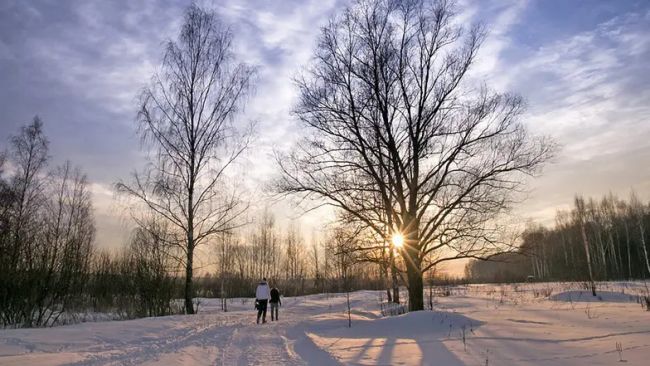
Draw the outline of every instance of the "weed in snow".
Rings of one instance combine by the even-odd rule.
[[[620,342],[616,342],[616,351],[618,352],[619,356],[619,362],[628,362],[622,358],[622,354],[623,350],[622,343]]]
[[[588,319],[594,319],[598,318],[598,315],[590,308],[590,304],[589,306],[588,304],[585,310],[585,314],[587,315]]]
[[[466,325],[463,325],[461,328],[461,335],[464,348],[464,351],[467,352],[466,343]]]

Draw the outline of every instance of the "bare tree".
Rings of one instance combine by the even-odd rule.
[[[328,250],[332,251],[336,256],[336,266],[338,270],[338,277],[342,284],[343,289],[346,295],[346,301],[348,320],[348,327],[352,326],[351,318],[350,285],[351,267],[357,262],[355,246],[356,248],[358,244],[354,242],[357,240],[358,231],[352,230],[343,226],[341,226],[334,229],[331,234],[331,238],[329,239]]]
[[[254,69],[242,63],[237,63],[232,52],[232,33],[218,19],[214,12],[192,5],[187,9],[178,40],[167,43],[161,74],[154,75],[151,85],[143,91],[141,108],[138,114],[141,135],[144,141],[151,143],[155,152],[146,171],[142,174],[135,174],[133,184],[117,183],[117,189],[143,203],[145,207],[166,220],[175,228],[176,237],[173,241],[184,252],[185,278],[185,309],[188,314],[194,314],[192,281],[195,249],[213,235],[233,228],[246,207],[235,193],[226,193],[225,172],[248,146],[250,134],[239,135],[232,122],[251,86]]]
[[[312,232],[311,243],[309,250],[309,261],[312,272],[314,283],[314,288],[318,291],[323,292],[323,279],[322,266],[321,262],[322,258],[320,253],[319,242],[316,236],[316,232]]]
[[[484,281],[521,281],[532,272],[540,280],[551,280],[588,281],[593,293],[595,281],[646,278],[649,272],[646,239],[649,234],[648,221],[650,217],[647,203],[641,202],[636,195],[632,194],[628,201],[622,200],[610,193],[599,200],[594,198],[585,199],[578,195],[574,200],[574,207],[568,211],[557,211],[555,227],[547,228],[538,224],[529,226],[521,237],[521,244],[516,254],[494,258],[503,263],[494,262],[474,261],[468,265],[468,273],[473,280]]]
[[[1,152],[0,153],[0,262],[5,269],[8,264],[8,256],[10,244],[10,212],[14,199],[14,193],[9,184],[4,178],[4,168],[6,160],[6,154]]]
[[[232,232],[224,232],[219,235],[215,244],[216,244],[215,252],[218,257],[218,264],[217,268],[219,278],[221,306],[223,311],[227,313],[227,301],[229,294],[229,290],[231,286],[231,282],[235,269],[235,256],[237,252],[237,248],[239,244],[237,236]]]
[[[591,261],[591,252],[588,237],[586,232],[585,213],[586,210],[584,200],[582,197],[575,197],[575,216],[577,221],[580,228],[581,237],[583,242],[586,256],[589,277],[593,296],[596,296],[596,292],[594,279]]]
[[[496,219],[513,201],[512,193],[520,188],[526,175],[535,174],[552,154],[554,145],[548,139],[531,137],[518,119],[524,108],[520,96],[492,92],[486,88],[475,88],[463,81],[475,59],[485,34],[478,25],[466,31],[453,24],[454,8],[447,1],[409,1],[369,0],[355,2],[322,30],[313,64],[297,82],[301,96],[294,112],[309,133],[291,154],[278,159],[283,175],[278,184],[279,190],[326,202],[354,217],[383,237],[387,234],[382,227],[387,223],[391,235],[397,231],[405,236],[405,246],[401,252],[405,260],[410,310],[423,310],[423,272],[442,262],[462,258],[487,258],[503,250]]]
[[[69,161],[52,172],[47,191],[51,198],[47,201],[42,214],[43,220],[42,234],[35,248],[35,266],[31,269],[38,278],[37,283],[40,288],[34,300],[36,308],[31,318],[38,325],[54,324],[64,312],[77,305],[81,300],[88,277],[93,251],[93,243],[95,235],[95,228],[91,197],[86,177],[79,168],[74,168]]]
[[[277,278],[281,264],[280,247],[280,236],[274,215],[266,208],[258,219],[253,229],[249,236],[248,257],[244,259],[252,269],[247,272],[258,281],[263,277],[270,278]]]
[[[68,162],[51,172],[45,170],[48,159],[48,143],[43,131],[41,120],[37,116],[32,123],[22,128],[19,134],[11,138],[10,160],[14,168],[10,183],[0,181],[0,267],[2,271],[0,278],[0,319],[6,325],[42,326],[55,324],[63,313],[81,303],[93,250],[94,224],[90,194],[85,176]]]
[[[557,209],[555,219],[555,225],[560,231],[560,241],[562,245],[562,249],[564,261],[564,264],[567,268],[569,265],[569,257],[567,247],[567,241],[566,236],[565,229],[568,225],[569,216],[566,211],[558,210]]]
[[[43,132],[43,123],[37,115],[30,124],[21,128],[21,133],[11,138],[13,160],[16,165],[16,171],[11,182],[15,196],[12,223],[12,230],[11,269],[20,264],[17,262],[21,255],[22,249],[30,253],[34,240],[33,236],[36,231],[34,225],[37,225],[38,212],[46,201],[43,192],[44,181],[43,177],[48,159],[48,147],[49,143]]]
[[[4,324],[30,324],[34,303],[31,298],[32,287],[30,283],[36,262],[36,247],[40,231],[40,214],[46,202],[44,191],[46,168],[48,160],[48,141],[44,134],[42,121],[37,115],[30,124],[21,128],[20,133],[10,138],[9,160],[13,167],[13,173],[3,190],[4,201],[3,236],[0,249],[0,263],[2,267],[2,276],[0,276],[0,312]]]
[[[300,230],[295,221],[292,221],[287,228],[285,239],[285,257],[284,270],[287,282],[291,279],[293,283],[290,287],[285,289],[285,293],[290,290],[292,294],[302,293],[304,288],[305,272],[304,244],[300,232]]]
[[[178,263],[168,255],[167,250],[170,233],[168,229],[170,225],[166,221],[154,218],[146,220],[146,224],[135,229],[128,247],[124,254],[124,259],[129,267],[122,276],[132,279],[132,290],[134,294],[134,316],[161,316],[175,313],[173,306],[173,298],[176,292],[175,279],[172,273]]]
[[[627,278],[629,281],[632,277],[632,268],[631,247],[631,243],[630,226],[627,218],[629,211],[627,203],[621,200],[618,200],[616,210],[617,208],[617,215],[623,227],[624,231],[625,242],[625,246],[627,270]]]
[[[643,260],[645,267],[650,275],[650,257],[648,251],[646,240],[645,231],[645,226],[644,222],[645,210],[642,203],[638,198],[635,192],[632,192],[630,198],[630,214],[634,219],[635,225],[638,231],[639,237],[639,241],[642,252]]]

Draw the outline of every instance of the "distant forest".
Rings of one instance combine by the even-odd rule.
[[[648,253],[648,238],[650,234],[650,206],[641,202],[634,192],[630,197],[626,200],[610,194],[599,200],[591,198],[585,201],[582,197],[576,197],[573,208],[568,211],[558,211],[555,218],[555,225],[549,228],[541,225],[531,225],[523,232],[521,245],[514,253],[506,253],[495,256],[492,261],[472,261],[465,267],[466,277],[472,282],[508,282],[532,279],[544,281],[561,280],[589,280],[589,263],[595,280],[645,279],[650,275],[650,261]]]
[[[78,321],[74,316],[88,312],[107,312],[120,319],[181,313],[184,309],[176,299],[182,298],[184,282],[181,247],[169,245],[171,238],[167,224],[152,218],[141,221],[122,248],[110,251],[96,247],[92,198],[86,175],[70,162],[54,167],[50,167],[49,142],[44,133],[42,120],[37,117],[10,138],[7,151],[0,149],[0,326],[30,327],[55,325]],[[265,212],[245,229],[218,235],[204,249],[213,260],[197,279],[194,290],[197,297],[253,297],[256,283],[265,275],[273,286],[279,286],[285,296],[322,292],[339,292],[358,289],[381,289],[383,284],[378,264],[351,264],[353,258],[337,256],[337,240],[333,233],[318,241],[314,238],[308,246],[295,222],[283,230],[276,222],[272,214]],[[227,302],[221,304],[226,311]]]

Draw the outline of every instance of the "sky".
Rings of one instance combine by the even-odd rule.
[[[484,23],[490,31],[472,75],[497,90],[519,93],[527,100],[528,109],[522,120],[532,132],[551,136],[562,148],[540,177],[529,180],[527,199],[513,208],[519,217],[551,225],[556,209],[568,207],[575,194],[598,197],[610,192],[626,197],[633,189],[642,197],[650,200],[650,16],[650,2],[642,0],[594,0],[588,1],[544,0],[458,0],[458,15],[463,24]],[[187,1],[0,0],[0,150],[7,148],[7,138],[39,114],[50,142],[52,166],[68,160],[82,168],[91,182],[97,225],[97,242],[100,247],[117,248],[126,242],[130,225],[123,203],[114,198],[113,184],[145,166],[145,154],[135,131],[136,97],[160,64],[165,40],[176,37]],[[287,199],[277,202],[266,192],[265,186],[277,171],[271,152],[288,149],[299,136],[296,122],[290,114],[297,93],[291,78],[309,63],[321,25],[347,5],[348,0],[264,1],[199,1],[200,5],[214,9],[235,34],[235,50],[240,60],[257,66],[259,71],[254,95],[249,98],[245,112],[237,118],[242,123],[256,120],[258,129],[254,147],[236,169],[257,198],[252,207],[259,211],[267,205],[280,221],[299,220],[304,232],[319,231],[332,215],[320,210],[306,214]],[[460,264],[450,270],[460,272]]]

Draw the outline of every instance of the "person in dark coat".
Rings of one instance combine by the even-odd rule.
[[[270,295],[271,317],[272,322],[273,320],[277,321],[278,319],[278,310],[281,305],[280,293],[278,289],[274,287],[270,291]]]

